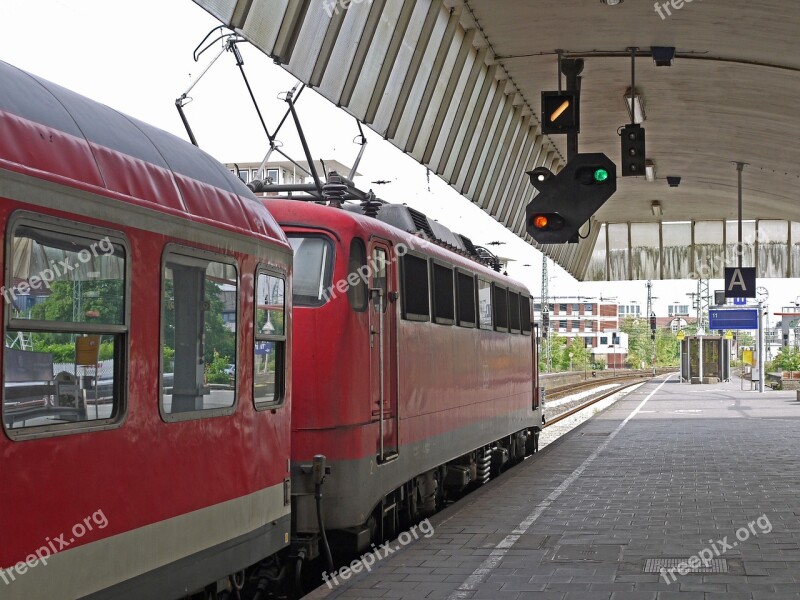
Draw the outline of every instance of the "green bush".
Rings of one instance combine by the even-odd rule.
[[[774,371],[800,371],[800,353],[795,347],[783,347],[771,362],[770,368]]]
[[[230,384],[230,376],[225,371],[225,370],[231,362],[229,358],[221,356],[217,351],[214,351],[213,356],[213,360],[206,366],[206,378],[208,383],[221,384]]]

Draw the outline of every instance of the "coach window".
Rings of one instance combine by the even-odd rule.
[[[104,428],[119,422],[124,412],[124,375],[126,371],[127,303],[127,251],[120,236],[77,224],[22,217],[12,222],[6,248],[6,286],[2,291],[6,304],[6,339],[4,353],[3,422],[11,437],[61,433],[93,427]]]
[[[332,245],[329,239],[320,235],[297,235],[293,234],[288,236],[294,253],[293,284],[293,302],[294,306],[318,307],[324,305],[332,295],[344,294],[345,289],[334,290],[331,283],[333,260],[334,255]]]
[[[476,309],[475,300],[476,294],[475,281],[475,277],[468,273],[457,271],[457,313],[459,326],[473,328],[476,324]]]
[[[480,328],[489,330],[493,329],[493,311],[492,290],[491,283],[478,278],[478,301],[480,320]]]
[[[430,321],[430,313],[428,260],[411,254],[407,254],[402,257],[402,315],[404,319],[419,321]]]
[[[353,311],[362,312],[366,309],[367,303],[367,283],[368,271],[366,265],[366,253],[365,246],[362,240],[358,238],[353,238],[350,245],[350,253],[348,265],[348,288],[347,292],[349,301]]]
[[[494,284],[492,291],[494,310],[494,319],[496,331],[505,332],[509,331],[508,310],[508,294],[506,289]]]
[[[520,333],[521,329],[520,308],[520,297],[519,293],[509,290],[508,297],[509,330],[514,333]]]
[[[531,311],[530,298],[521,294],[520,299],[520,308],[521,328],[523,335],[530,335],[532,330],[531,319]]]
[[[433,262],[433,280],[434,318],[436,323],[450,325],[454,324],[455,320],[454,275],[453,269]]]
[[[286,284],[283,276],[262,271],[258,273],[256,289],[256,314],[254,368],[254,399],[257,407],[277,405],[283,403],[285,386],[286,328],[285,324],[286,308],[285,294]]]
[[[236,349],[238,293],[237,269],[227,257],[180,247],[168,247],[163,263],[161,331],[162,331],[161,409],[164,420],[171,421],[233,413],[236,395],[236,381],[237,353]]]

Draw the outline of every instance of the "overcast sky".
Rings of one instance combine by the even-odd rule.
[[[192,51],[218,22],[190,0],[1,0],[0,5],[0,59],[10,63],[182,137],[188,139],[175,107],[175,99],[188,89],[221,48],[217,43],[194,63]],[[429,182],[425,168],[365,127],[369,141],[356,184],[363,188],[374,187],[377,195],[390,202],[405,202],[481,245],[497,240],[506,244],[489,248],[515,260],[509,266],[509,274],[525,283],[538,296],[541,289],[541,255],[431,173]],[[185,111],[201,147],[222,162],[260,162],[269,146],[232,55],[226,52],[197,84]],[[297,106],[314,158],[336,159],[351,165],[360,148],[352,142],[358,133],[355,120],[311,90],[305,90]],[[276,97],[298,82],[254,47],[242,46],[245,68],[270,132],[276,127],[287,105]],[[616,297],[620,302],[646,301],[645,282],[580,283],[551,261],[550,294],[593,297]],[[690,301],[686,294],[697,289],[694,281],[653,282],[657,314],[666,314],[666,303]],[[793,302],[800,292],[795,283],[787,280],[762,280],[772,295],[769,303],[775,308]],[[297,159],[303,158],[294,128],[287,122],[279,137],[288,153]],[[712,281],[711,289],[721,289],[722,281]],[[376,180],[390,180],[388,185],[372,185]]]

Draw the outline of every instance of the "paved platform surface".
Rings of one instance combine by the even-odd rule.
[[[394,553],[338,585],[322,586],[307,598],[442,598],[576,600],[687,600],[800,598],[800,407],[796,392],[742,392],[738,378],[730,383],[704,386],[679,384],[674,376],[649,382],[530,459],[431,519],[434,533],[403,546],[393,541]],[[670,559],[705,572],[644,572],[648,559]]]

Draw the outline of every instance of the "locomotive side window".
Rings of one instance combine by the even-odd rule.
[[[452,325],[455,321],[454,294],[454,270],[434,262],[433,265],[433,288],[434,310],[434,318],[436,323]]]
[[[520,295],[517,293],[509,290],[508,297],[509,328],[514,333],[519,333],[521,329],[520,324]]]
[[[293,303],[296,306],[319,307],[326,303],[332,294],[336,293],[331,286],[333,258],[333,250],[331,242],[326,238],[318,235],[306,236],[290,235],[289,240],[294,252]],[[344,289],[337,292],[343,293]]]
[[[530,299],[529,297],[522,295],[520,298],[520,312],[522,333],[525,335],[531,334],[531,322]]]
[[[492,288],[490,283],[481,279],[478,279],[478,297],[480,321],[480,329],[493,329],[493,315]]]
[[[6,288],[2,291],[6,304],[6,341],[3,370],[3,424],[12,437],[64,432],[94,426],[108,426],[119,422],[124,412],[124,383],[127,324],[126,249],[118,235],[101,235],[78,224],[56,223],[22,218],[11,224],[6,251]]]
[[[494,285],[492,289],[492,295],[494,307],[494,316],[495,328],[497,331],[506,332],[508,331],[508,297],[506,289],[496,285]]]
[[[254,399],[257,407],[265,405],[273,406],[281,403],[284,398],[286,339],[285,316],[286,311],[285,294],[285,281],[283,277],[259,271],[256,287],[256,311],[254,377]]]
[[[355,283],[351,283],[351,275],[355,274],[366,273],[366,251],[363,241],[358,238],[353,238],[350,247],[350,253],[348,265],[348,288],[347,292],[349,301],[352,309],[358,312],[362,312],[366,309],[367,303],[367,283],[365,277],[358,276],[352,278]]]
[[[457,301],[458,325],[464,327],[475,327],[476,323],[475,300],[476,291],[475,286],[475,277],[471,274],[457,271]]]
[[[428,321],[430,317],[428,260],[411,254],[407,254],[402,257],[402,315],[405,320]]]
[[[227,258],[185,248],[168,247],[163,264],[161,333],[162,337],[161,402],[162,417],[168,421],[232,413],[236,396],[236,344],[238,293],[237,267],[227,262]]]

